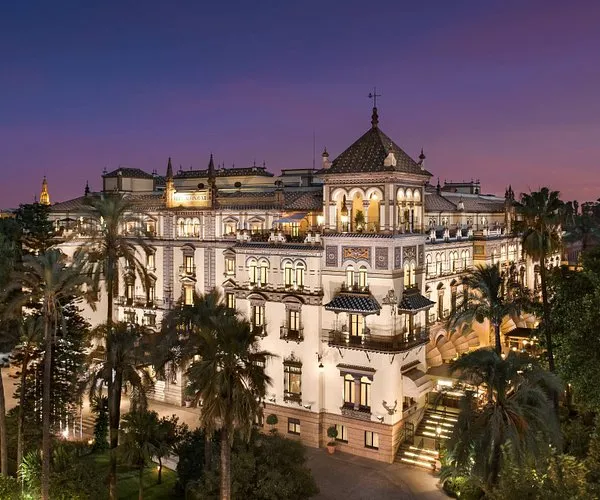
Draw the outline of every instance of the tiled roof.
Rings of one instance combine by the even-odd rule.
[[[147,193],[145,194],[126,194],[125,197],[136,207],[146,210],[165,208],[164,207],[163,193]],[[94,196],[98,197],[102,193],[93,193],[87,196],[89,197],[84,196],[51,205],[51,212],[67,212],[83,210],[88,207],[85,202],[86,199]]]
[[[406,290],[398,306],[398,311],[409,311],[414,312],[422,310],[431,308],[435,303],[422,295],[416,290]]]
[[[320,173],[326,174],[364,172],[383,172],[396,171],[427,175],[432,175],[425,170],[375,125],[337,157],[332,163],[329,169],[321,170]],[[385,159],[390,152],[395,154],[396,166],[384,166]]]
[[[425,211],[441,212],[445,212],[454,211],[458,208],[443,196],[434,191],[433,193],[429,192],[425,192]]]
[[[135,178],[144,179],[153,179],[154,176],[138,168],[120,167],[115,170],[103,175],[104,178],[111,178],[118,177],[119,173],[123,177]]]
[[[364,238],[372,238],[383,239],[381,238],[393,239],[395,236],[392,234],[387,234],[371,232],[356,233],[356,232],[351,233],[345,232],[347,233],[339,232],[328,232],[323,236],[330,237],[341,237]]]
[[[324,305],[326,310],[347,312],[368,313],[379,313],[381,307],[377,300],[370,294],[348,293],[338,293],[328,304]]]
[[[318,244],[287,243],[264,242],[236,242],[233,246],[240,248],[258,248],[256,249],[273,248],[295,250],[309,250],[320,249],[323,247]]]
[[[256,176],[273,177],[274,175],[266,170],[266,168],[262,166],[251,166],[253,167],[235,168],[223,168],[215,170],[215,177]],[[179,170],[174,176],[175,179],[188,178],[197,178],[208,177],[208,169],[203,169],[199,170]]]
[[[284,205],[286,209],[295,210],[321,210],[323,205],[322,189],[311,191],[284,191]]]

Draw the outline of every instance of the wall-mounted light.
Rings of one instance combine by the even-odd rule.
[[[312,404],[310,403],[305,403],[307,404],[303,404],[303,407],[306,409],[310,410],[312,408]]]
[[[275,403],[276,399],[276,395],[273,394],[269,399],[270,402]]]
[[[324,366],[322,362],[322,359],[323,355],[317,352],[316,355],[317,355],[318,363],[319,363],[318,366],[319,370],[322,371],[324,370]]]

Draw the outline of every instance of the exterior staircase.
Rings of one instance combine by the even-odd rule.
[[[413,439],[405,442],[400,446],[396,455],[395,462],[418,467],[433,471],[439,458],[438,448],[440,443],[451,437],[458,418],[458,410],[451,408],[428,407],[426,410],[417,428]]]

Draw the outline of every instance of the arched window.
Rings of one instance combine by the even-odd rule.
[[[178,222],[178,235],[179,237],[183,237],[185,234],[185,223],[183,219],[179,219]]]
[[[264,260],[263,259],[260,263],[259,270],[259,282],[260,286],[266,286],[268,283],[268,272],[269,266],[268,261]]]
[[[366,408],[370,408],[371,404],[371,380],[367,377],[363,376],[360,380],[360,406]]]
[[[185,222],[185,236],[191,236],[193,232],[193,227],[192,220],[188,218]]]
[[[194,218],[192,222],[192,233],[194,237],[199,237],[200,235],[200,222],[198,218]]]
[[[431,255],[427,255],[426,260],[426,273],[428,277],[434,274],[434,270],[432,268],[432,259]]]
[[[255,285],[258,281],[258,268],[256,259],[251,259],[253,260],[250,260],[248,265],[249,271],[249,280],[251,285]]]
[[[463,259],[463,268],[464,268],[468,267],[469,264],[470,254],[469,250],[465,250],[464,252]]]
[[[456,252],[451,252],[450,255],[450,270],[453,272],[457,271],[456,270],[458,258],[458,253]]]
[[[405,262],[403,268],[404,266],[404,288],[406,288],[410,287],[410,264],[407,262]]]
[[[437,275],[441,275],[443,271],[443,259],[442,254],[438,253],[437,255],[436,253],[436,273]]]
[[[293,285],[293,268],[292,263],[288,261],[288,262],[285,263],[284,268],[284,284],[287,288]]]
[[[413,260],[410,265],[410,286],[415,286],[416,284],[416,264]]]
[[[410,201],[411,199],[412,201],[412,191],[411,189],[407,189],[406,192],[406,199]]]
[[[296,265],[295,274],[295,278],[296,286],[299,287],[304,287],[305,275],[306,267],[305,269],[305,264],[302,262],[298,262]]]
[[[356,401],[356,386],[355,381],[353,376],[349,374],[344,375],[344,389],[343,393],[344,399],[344,403],[350,405],[354,405]]]
[[[367,269],[364,265],[359,268],[358,281],[359,288],[363,289],[367,287],[368,283],[367,278]]]
[[[350,264],[346,269],[346,285],[350,288],[354,286],[354,267]]]

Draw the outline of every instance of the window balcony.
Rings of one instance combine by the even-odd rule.
[[[280,326],[280,339],[288,341],[294,341],[299,343],[304,340],[303,331],[303,327],[295,329],[288,328],[287,326]]]
[[[195,265],[191,266],[190,266],[183,265],[179,266],[179,276],[182,277],[186,277],[195,278],[196,276],[196,267]]]
[[[371,407],[359,405],[352,402],[344,402],[340,409],[342,415],[348,417],[367,421],[371,421]]]
[[[267,325],[252,325],[252,330],[253,334],[261,337],[265,337],[267,335],[266,326]]]
[[[346,283],[342,283],[340,290],[342,292],[353,292],[366,293],[370,293],[369,285],[368,284],[363,286],[356,284],[354,284],[350,285]]]
[[[296,403],[300,405],[302,402],[302,393],[298,393],[286,391],[284,391],[284,401],[287,402],[291,402]]]
[[[352,349],[356,349],[368,351],[395,354],[393,353],[404,352],[427,343],[429,340],[429,330],[425,328],[418,331],[414,330],[412,334],[408,333],[403,333],[395,335],[378,334],[372,334],[369,329],[365,329],[365,332],[361,335],[350,335],[348,331],[330,330],[323,330],[321,340],[328,343],[329,347],[334,347]]]

